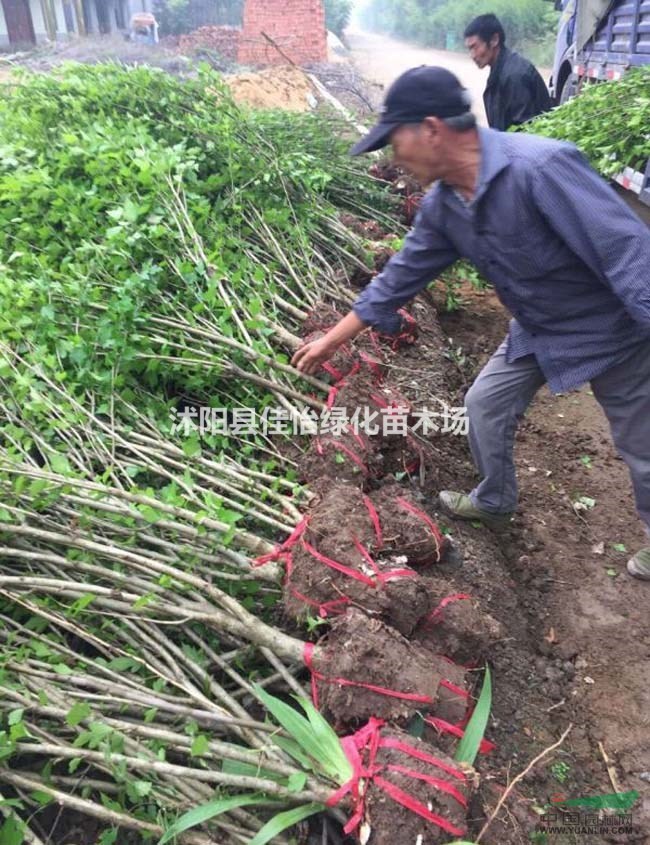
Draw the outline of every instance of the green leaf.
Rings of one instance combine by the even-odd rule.
[[[71,473],[71,468],[67,457],[59,453],[52,453],[48,455],[48,462],[53,472],[62,475],[67,475]]]
[[[43,790],[35,790],[30,793],[30,797],[42,806],[44,806],[50,803],[55,799],[50,793]]]
[[[144,724],[148,724],[155,720],[159,708],[153,707],[146,710],[144,714]]]
[[[190,752],[193,757],[199,757],[204,755],[209,749],[209,739],[204,735],[199,733],[195,738],[191,746],[191,750]]]
[[[307,774],[303,772],[296,772],[289,776],[287,786],[290,792],[299,792],[304,788],[307,781]]]
[[[149,795],[152,789],[153,785],[151,782],[143,780],[138,780],[132,783],[132,787],[136,795],[141,798]]]
[[[23,718],[24,712],[24,708],[18,708],[9,712],[8,717],[8,725],[11,726],[15,725],[21,722]]]
[[[277,814],[264,825],[250,841],[248,845],[265,845],[285,830],[295,825],[309,817],[325,810],[325,806],[317,803],[312,803],[285,811]]]
[[[618,552],[625,553],[627,550],[625,545],[621,543],[616,543],[618,544],[613,544],[612,549]]]
[[[90,605],[96,598],[96,595],[92,593],[87,593],[75,601],[70,607],[70,611],[71,615],[75,616]]]
[[[118,672],[124,672],[134,668],[139,669],[141,665],[137,660],[131,657],[122,656],[120,657],[114,658],[107,664],[109,668]]]
[[[169,827],[159,841],[157,845],[164,845],[172,840],[181,833],[191,828],[204,823],[221,814],[240,807],[266,803],[261,793],[255,793],[250,795],[243,795],[226,798],[219,798],[194,808],[184,814]]]
[[[119,832],[118,828],[113,828],[104,831],[101,835],[99,839],[98,845],[114,845],[117,839]]]
[[[91,714],[91,709],[88,703],[79,701],[74,704],[68,712],[66,717],[66,721],[68,725],[73,727],[78,725]]]
[[[486,666],[483,684],[480,695],[469,722],[464,731],[464,735],[458,745],[454,758],[457,762],[461,762],[473,765],[479,750],[480,745],[485,733],[491,709],[492,691],[491,674],[488,666]]]
[[[25,841],[23,833],[25,828],[24,824],[11,813],[0,828],[0,841],[1,845],[21,845]]]
[[[277,734],[272,734],[271,738],[274,743],[307,769],[311,770],[313,763],[309,758],[302,750],[299,744],[293,740]]]
[[[327,772],[341,784],[346,782],[353,776],[353,770],[337,734],[325,719],[309,700],[302,698],[297,698],[298,702],[307,715],[317,741],[319,757],[317,758],[321,764],[325,766]]]
[[[222,771],[225,773],[241,775],[253,777],[260,777],[279,782],[285,781],[285,776],[273,771],[264,768],[257,764],[227,759],[224,759],[222,763]]]

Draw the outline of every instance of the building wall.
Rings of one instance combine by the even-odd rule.
[[[45,23],[41,2],[41,0],[29,0],[29,6],[36,42],[40,43],[49,39]],[[63,7],[63,0],[53,0],[53,4],[56,20],[56,35],[57,39],[66,39],[68,35]],[[12,48],[9,40],[8,29],[2,4],[0,2],[0,47],[7,48]]]
[[[0,46],[4,46],[9,44],[8,33],[7,27],[4,15],[4,11],[2,3],[0,1]]]
[[[280,49],[290,60],[299,65],[327,60],[327,40],[323,3],[319,0],[246,0],[244,8],[243,29],[238,56],[240,63],[266,65],[287,63],[287,59],[264,38],[262,32],[268,34],[277,44]]]

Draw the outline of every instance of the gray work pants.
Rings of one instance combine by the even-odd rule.
[[[505,513],[514,511],[517,504],[517,487],[513,454],[514,439],[517,426],[526,409],[545,380],[534,355],[527,356],[511,363],[506,362],[506,341],[504,341],[483,369],[468,392],[465,401],[469,423],[469,441],[474,460],[482,480],[470,495],[474,505],[488,512]],[[614,443],[630,471],[638,513],[650,529],[650,342],[641,345],[627,358],[590,381],[593,393],[608,418]]]

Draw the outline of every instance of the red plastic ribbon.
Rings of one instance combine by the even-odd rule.
[[[440,602],[427,616],[424,622],[425,627],[436,624],[441,621],[444,608],[454,602],[461,600],[471,600],[472,597],[468,594],[462,593],[456,593],[445,597]]]
[[[383,546],[383,538],[380,520],[378,513],[373,503],[369,497],[364,494],[363,497],[363,501],[368,511],[369,516],[373,524],[377,542],[377,549],[380,550]]]
[[[464,737],[464,728],[459,724],[453,724],[436,716],[428,716],[423,719],[425,723],[429,724],[441,733],[447,733],[458,738]],[[479,752],[484,754],[490,752],[496,748],[496,744],[482,738],[479,748]]]
[[[305,642],[303,653],[303,660],[311,675],[312,698],[314,705],[318,708],[318,694],[317,681],[348,687],[362,688],[384,696],[418,703],[431,705],[436,703],[436,699],[417,693],[411,693],[394,690],[376,685],[339,677],[329,678],[317,670],[313,664],[314,644]],[[439,684],[461,698],[468,699],[469,695],[466,691],[442,678]]]
[[[359,349],[359,355],[361,359],[369,368],[379,383],[383,380],[383,373],[379,363],[368,355],[363,351]]]
[[[444,542],[444,539],[438,528],[431,518],[423,511],[412,504],[403,497],[397,497],[396,500],[401,507],[419,517],[426,524],[434,538],[436,545],[436,559],[438,563],[441,558],[441,549]]]
[[[404,742],[391,738],[384,738],[380,735],[385,722],[372,717],[365,726],[354,734],[341,739],[341,744],[352,768],[352,775],[349,781],[341,786],[326,802],[328,806],[336,806],[346,795],[351,794],[353,805],[353,813],[344,828],[344,833],[349,834],[359,826],[365,815],[367,787],[361,785],[361,781],[370,781],[395,801],[453,836],[462,836],[465,832],[440,815],[434,813],[414,797],[381,775],[386,771],[393,771],[427,783],[455,799],[463,808],[467,808],[467,799],[454,785],[441,779],[398,764],[378,765],[376,760],[379,748],[394,748],[412,759],[418,759],[440,769],[465,784],[467,779],[460,770]],[[362,759],[365,751],[367,762]]]
[[[351,449],[344,444],[333,437],[323,439],[316,437],[316,449],[319,455],[323,455],[323,449],[322,445],[325,443],[333,443],[336,449],[346,453],[355,464],[360,468],[364,475],[369,475],[369,469],[360,457]]]
[[[290,536],[284,542],[271,552],[253,559],[252,564],[254,567],[261,566],[269,562],[281,559],[287,560],[287,555],[290,555],[291,550],[302,536],[307,527],[310,518],[306,515],[296,526]]]
[[[336,380],[334,381],[340,381],[344,378],[344,374],[330,363],[326,362],[321,365],[324,370]]]

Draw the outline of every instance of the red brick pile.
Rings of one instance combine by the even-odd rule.
[[[287,59],[299,65],[327,60],[327,38],[323,3],[319,0],[246,0],[244,8],[243,29],[239,47],[238,60],[241,64],[258,65],[287,64]],[[263,32],[271,37],[281,50],[275,49],[264,36]]]
[[[208,25],[199,28],[189,33],[180,35],[178,48],[181,53],[190,54],[201,48],[206,48],[214,51],[224,58],[235,62],[237,59],[241,36],[241,31],[238,27],[226,26],[214,26]]]

